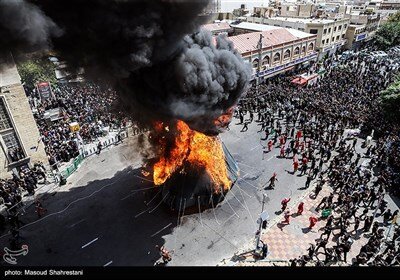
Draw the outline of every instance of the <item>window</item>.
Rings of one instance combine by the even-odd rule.
[[[314,48],[314,44],[312,43],[311,42],[308,46],[308,51],[312,51]]]
[[[276,53],[273,58],[273,61],[274,63],[279,62],[281,57],[280,53]]]
[[[327,29],[324,29],[323,32],[323,34],[326,34],[327,33]]]
[[[334,28],[334,32],[336,32],[337,31],[337,27],[335,26]]]
[[[23,150],[20,142],[13,125],[8,111],[7,110],[5,101],[3,97],[0,97],[0,136],[3,140],[5,147],[2,148],[5,150],[6,156],[11,163],[18,161],[26,157]]]
[[[344,24],[344,29],[348,28],[347,27],[347,24]]]
[[[338,28],[340,31],[342,29],[342,25],[339,25]]]
[[[4,103],[3,98],[1,98],[0,107],[0,131],[7,129],[12,128],[12,126],[11,121]]]
[[[3,135],[3,139],[5,144],[7,148],[8,149],[17,148],[19,147],[18,138],[16,136],[15,131],[14,133],[13,131]]]
[[[345,34],[342,34],[342,39],[346,38],[345,37]]]
[[[258,59],[254,59],[253,62],[253,68],[256,68],[257,69],[259,65],[259,60]]]
[[[302,48],[302,53],[304,54],[306,51],[306,47],[304,45]]]
[[[265,56],[262,61],[262,69],[265,70],[270,63],[270,59],[269,56]]]
[[[327,44],[329,44],[329,37],[326,41]]]
[[[289,59],[291,54],[290,50],[286,50],[284,53],[284,59]]]
[[[329,28],[328,31],[328,33],[331,33],[331,28]]]
[[[294,50],[294,55],[299,55],[300,51],[300,48],[298,47],[297,46]]]
[[[336,35],[336,37],[337,42],[340,38],[339,34],[337,37]]]
[[[18,139],[14,131],[9,132],[2,135],[3,140],[7,149],[8,156],[11,161],[11,162],[15,162],[25,158],[25,155],[21,147]]]
[[[325,40],[322,40],[322,45],[326,44],[325,43]]]
[[[335,37],[332,37],[332,42],[336,41],[335,40]]]
[[[312,34],[317,34],[318,32],[318,30],[316,29],[310,29],[309,33],[310,32]]]

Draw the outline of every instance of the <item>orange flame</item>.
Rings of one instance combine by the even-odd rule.
[[[206,135],[190,129],[188,125],[182,121],[178,121],[176,125],[177,130],[177,134],[175,137],[174,148],[173,146],[167,156],[165,153],[165,141],[160,140],[161,150],[162,155],[153,167],[153,177],[155,185],[161,185],[177,171],[182,167],[185,162],[189,163],[192,166],[197,166],[203,168],[207,173],[214,184],[214,189],[217,194],[222,186],[224,191],[228,190],[232,184],[228,177],[228,173],[225,161],[225,157],[221,143],[217,137]]]

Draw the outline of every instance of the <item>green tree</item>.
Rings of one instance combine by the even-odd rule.
[[[33,89],[38,82],[48,81],[55,85],[57,80],[55,74],[55,65],[45,57],[37,57],[35,58],[31,58],[27,60],[23,60],[22,62],[16,64],[22,81],[28,89]]]
[[[393,122],[399,122],[400,120],[400,77],[399,75],[394,83],[391,84],[386,90],[382,91],[380,98],[380,102],[385,115],[388,119],[389,120]]]
[[[397,12],[389,16],[388,21],[389,22],[395,22],[399,23],[400,21],[400,11]]]
[[[395,46],[400,45],[400,21],[396,22],[388,22],[382,25],[377,31],[375,37],[374,44],[379,50],[383,50],[384,51],[390,48]]]

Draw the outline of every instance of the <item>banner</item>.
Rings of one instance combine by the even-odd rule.
[[[41,100],[45,100],[50,99],[52,98],[52,94],[51,87],[49,82],[42,82],[37,84],[37,88],[39,95],[41,99]]]

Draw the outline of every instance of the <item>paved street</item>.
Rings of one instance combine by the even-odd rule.
[[[161,202],[160,190],[140,174],[141,161],[137,149],[137,136],[131,137],[122,144],[105,150],[98,156],[94,156],[84,162],[77,172],[70,177],[67,185],[60,187],[56,193],[45,196],[44,205],[48,210],[47,215],[39,220],[35,215],[33,207],[28,208],[27,214],[20,219],[27,224],[21,228],[21,233],[29,247],[29,255],[18,257],[18,265],[91,265],[95,266],[146,265],[153,265],[159,257],[156,245],[164,245],[169,250],[173,250],[171,265],[217,265],[224,259],[229,259],[236,253],[253,246],[255,233],[258,228],[256,221],[261,210],[263,192],[267,194],[265,208],[270,217],[270,221],[280,219],[280,203],[283,197],[292,197],[291,207],[305,193],[303,189],[305,178],[289,174],[286,170],[292,170],[291,160],[277,158],[278,148],[265,155],[263,160],[262,146],[266,143],[260,143],[257,123],[250,124],[247,132],[240,133],[241,126],[234,125],[234,120],[229,131],[220,136],[238,163],[241,170],[239,180],[217,208],[198,213],[188,215],[180,213],[183,217],[178,220],[178,213],[172,211]],[[265,234],[264,240],[270,243],[270,258],[282,259],[303,254],[309,243],[300,231],[308,224],[308,211],[306,208],[303,220],[299,217],[292,219],[293,223],[281,229],[271,228],[272,235]],[[262,189],[274,171],[278,174],[278,181],[274,190]],[[1,246],[7,246],[9,236],[4,233],[0,238]],[[316,232],[305,234],[309,241],[316,238]],[[301,240],[302,246],[297,245]]]
[[[152,265],[158,258],[158,253],[154,246],[165,244],[166,248],[174,250],[173,259],[170,265],[215,265],[222,259],[231,256],[252,238],[257,228],[256,220],[260,212],[263,191],[268,193],[266,208],[272,219],[279,207],[282,197],[292,195],[293,200],[302,193],[298,188],[304,184],[304,177],[288,176],[284,169],[291,169],[290,160],[282,160],[275,157],[276,149],[262,159],[262,150],[257,133],[258,127],[254,122],[246,133],[238,132],[241,127],[232,125],[232,130],[220,135],[241,168],[240,178],[223,202],[215,209],[210,209],[200,214],[185,215],[179,222],[176,213],[172,213],[160,202],[159,191],[143,178],[138,169],[140,162],[139,154],[135,149],[135,138],[131,137],[130,146],[126,142],[84,162],[78,171],[69,178],[67,185],[61,187],[56,194],[45,199],[43,204],[48,210],[47,216],[37,221],[33,207],[29,208],[26,215],[21,217],[22,222],[29,223],[21,229],[21,233],[29,247],[29,255],[20,258],[18,263],[22,265],[49,265],[53,264],[74,265],[104,265],[111,261],[110,265]],[[273,173],[277,171],[279,181],[275,190],[264,191],[262,187]],[[7,246],[9,236],[4,234],[0,237],[1,246]]]

